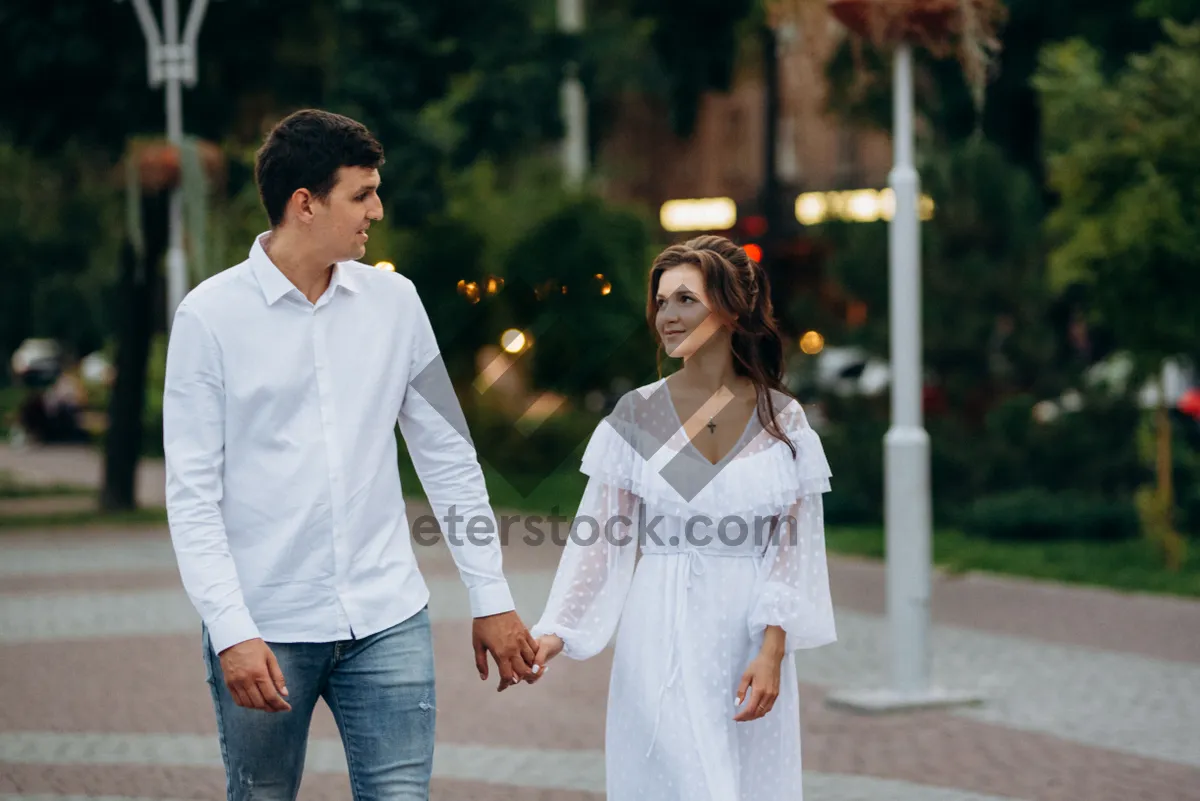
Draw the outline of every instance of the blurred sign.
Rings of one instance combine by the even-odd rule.
[[[892,219],[895,209],[895,199],[893,190],[889,188],[881,190],[868,189],[803,193],[797,197],[795,204],[795,217],[803,225],[814,225],[831,220],[859,222],[869,222]],[[931,220],[934,210],[934,201],[929,195],[921,195],[918,206],[918,213],[922,220]]]
[[[660,209],[660,222],[665,230],[674,232],[691,231],[717,231],[732,228],[737,219],[737,207],[735,201],[727,197],[718,198],[678,199],[665,202]]]

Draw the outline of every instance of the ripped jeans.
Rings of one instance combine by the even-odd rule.
[[[312,713],[318,698],[324,698],[340,730],[354,801],[424,801],[429,798],[436,720],[434,669],[430,622],[427,607],[401,624],[361,639],[326,643],[269,643],[286,680],[290,712],[267,712],[237,707],[225,684],[218,657],[212,651],[207,628],[203,633],[206,670],[215,709],[220,747],[226,771],[228,801],[295,801],[304,768]],[[320,771],[335,769],[329,754],[319,753]]]

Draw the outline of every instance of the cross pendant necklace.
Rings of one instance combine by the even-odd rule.
[[[711,433],[709,434],[714,433],[716,425],[711,417],[710,417],[709,421],[706,426]]]

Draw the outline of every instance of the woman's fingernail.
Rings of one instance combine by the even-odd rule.
[[[531,671],[532,673],[537,674],[539,671],[539,666],[535,664],[535,665],[532,666]]]

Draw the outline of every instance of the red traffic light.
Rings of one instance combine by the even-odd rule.
[[[762,250],[760,246],[754,243],[746,243],[743,247],[748,257],[755,262],[761,262],[762,258]]]

